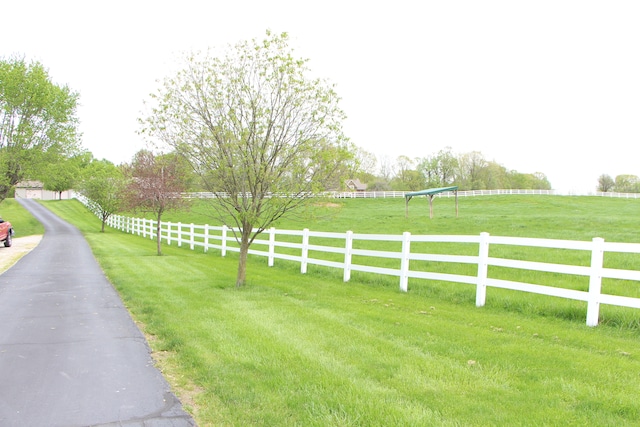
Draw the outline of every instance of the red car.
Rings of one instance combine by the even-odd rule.
[[[11,223],[0,218],[0,242],[4,242],[4,246],[9,248],[12,244],[12,237],[14,233]]]

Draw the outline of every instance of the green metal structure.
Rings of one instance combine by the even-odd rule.
[[[408,204],[412,197],[425,195],[429,198],[430,218],[433,218],[433,200],[434,196],[440,193],[449,191],[454,192],[455,196],[456,217],[458,217],[458,198],[457,194],[458,190],[458,186],[449,186],[451,187],[432,188],[414,192],[405,193],[405,216],[408,217]]]

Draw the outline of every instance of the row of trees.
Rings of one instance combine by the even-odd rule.
[[[343,114],[334,87],[323,80],[308,77],[307,60],[296,58],[288,45],[288,35],[267,33],[266,39],[246,41],[229,48],[224,57],[194,56],[186,57],[184,69],[166,80],[150,100],[150,108],[141,120],[144,135],[173,155],[155,156],[149,152],[139,153],[130,166],[117,167],[109,162],[84,157],[78,143],[76,109],[78,95],[66,88],[52,84],[45,69],[38,63],[27,64],[22,58],[1,61],[0,77],[2,112],[0,119],[0,196],[3,200],[18,181],[43,178],[47,186],[63,177],[64,167],[49,175],[44,173],[45,164],[77,166],[83,179],[75,186],[96,203],[104,219],[123,208],[152,209],[161,218],[162,213],[181,198],[176,196],[186,182],[166,178],[189,175],[171,171],[187,164],[204,190],[223,196],[215,198],[211,214],[222,222],[235,227],[240,247],[237,287],[245,283],[247,251],[253,240],[274,221],[305,203],[315,192],[329,188],[337,182],[341,173],[353,165],[353,147],[342,133]],[[71,186],[68,182],[54,185],[59,188]],[[286,194],[290,197],[271,197],[275,194]],[[151,169],[153,180],[147,173]]]
[[[187,205],[188,201],[180,196],[189,187],[192,174],[190,173],[189,166],[181,157],[175,154],[157,155],[147,150],[141,150],[134,157],[131,163],[117,166],[106,160],[93,160],[83,169],[76,187],[82,194],[94,204],[93,208],[98,214],[102,221],[102,231],[104,232],[105,224],[111,215],[124,211],[152,213],[157,221],[156,235],[160,236],[160,224],[163,214],[169,210],[181,208]],[[157,239],[157,254],[162,255],[161,239]]]
[[[551,189],[551,185],[544,173],[521,173],[514,170],[509,170],[504,166],[493,161],[486,160],[482,153],[477,151],[459,154],[454,154],[449,146],[427,157],[410,158],[406,156],[399,156],[395,161],[385,158],[378,162],[375,156],[362,150],[358,150],[358,171],[357,178],[368,184],[368,188],[375,191],[392,190],[418,190],[426,188],[441,187],[456,185],[462,190],[493,189]]]
[[[603,174],[598,179],[597,191],[604,192],[634,193],[640,193],[640,178],[635,175],[626,174],[618,175],[614,178],[607,174]]]

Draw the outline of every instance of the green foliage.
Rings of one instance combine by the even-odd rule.
[[[40,222],[38,221],[14,199],[5,199],[0,204],[0,217],[11,222],[13,228],[15,232],[15,237],[21,237],[33,235],[40,235],[44,233],[44,228]]]
[[[598,179],[598,182],[597,191],[604,192],[608,192],[613,190],[615,186],[615,182],[612,177],[606,174],[602,174]]]
[[[269,268],[263,258],[250,258],[252,275],[246,288],[234,290],[235,255],[222,258],[214,250],[207,254],[170,246],[162,258],[148,256],[154,242],[118,232],[96,233],[97,219],[76,201],[45,204],[84,232],[101,264],[137,320],[144,326],[156,355],[171,362],[163,367],[167,377],[183,385],[175,391],[189,405],[199,425],[369,426],[604,425],[629,426],[640,424],[640,407],[637,402],[640,384],[633,373],[640,371],[639,327],[613,326],[586,327],[583,319],[544,317],[503,304],[477,308],[464,296],[464,287],[427,285],[402,294],[394,281],[342,283],[341,277],[318,267],[301,276],[297,265],[284,264]],[[463,216],[440,215],[430,221],[415,208],[410,219],[403,222],[402,200],[342,200],[338,207],[316,206],[317,223],[305,222],[306,228],[339,231],[345,228],[365,232],[384,226],[384,233],[406,228],[416,233],[431,231],[444,234],[469,233],[487,228],[493,234],[575,238],[603,231],[607,240],[640,241],[634,214],[638,201],[582,197],[500,197],[462,199]],[[449,211],[448,199],[437,199],[438,213]],[[534,306],[541,303],[531,295],[522,296]]]
[[[426,187],[430,188],[439,187],[446,187],[454,184],[459,166],[458,160],[452,152],[450,146],[431,156],[426,158],[420,159],[417,166],[417,170],[424,176]]]
[[[82,181],[79,186],[79,192],[93,204],[93,209],[98,212],[102,221],[101,229],[104,232],[105,223],[111,215],[120,211],[123,207],[123,199],[122,197],[125,185],[125,179],[121,169],[117,167],[107,160],[97,160],[93,159],[83,170]]]
[[[125,207],[134,211],[148,212],[153,214],[157,225],[156,235],[159,235],[162,218],[164,212],[187,207],[189,200],[181,197],[188,187],[191,176],[189,172],[190,168],[183,158],[173,153],[162,155],[154,155],[151,151],[142,150],[135,154],[132,164],[122,165],[126,183],[122,196]],[[157,243],[157,250],[158,256],[162,254],[160,239]]]
[[[52,83],[46,69],[38,62],[28,63],[22,58],[0,59],[0,200],[4,199],[11,188],[17,183],[25,178],[32,178],[38,174],[46,163],[56,156],[71,156],[78,148],[78,143],[76,110],[78,95],[65,86],[59,86]]]
[[[272,222],[303,204],[312,193],[337,185],[354,152],[342,133],[343,112],[338,106],[339,98],[331,85],[321,80],[308,77],[307,60],[295,58],[286,33],[278,35],[267,32],[267,39],[240,42],[220,57],[192,56],[186,58],[185,69],[168,79],[152,99],[152,109],[142,121],[145,133],[167,145],[188,159],[208,190],[224,197],[217,197],[212,205],[219,219],[230,220],[241,230],[241,247],[244,255],[255,236],[253,229],[261,230],[269,226]],[[245,256],[241,257],[238,273],[238,285],[243,284]],[[284,194],[298,197],[270,197]]]
[[[81,173],[80,162],[77,157],[68,158],[60,157],[47,165],[42,172],[39,177],[43,181],[45,190],[53,191],[59,193],[74,188],[79,181],[79,177]]]
[[[616,176],[615,180],[614,191],[622,193],[636,193],[640,192],[640,179],[637,175],[624,174]]]
[[[514,170],[510,170],[494,161],[487,161],[481,152],[475,151],[456,155],[452,152],[450,146],[430,156],[413,160],[403,155],[398,157],[394,168],[391,168],[387,161],[383,159],[380,166],[380,177],[360,175],[361,181],[368,183],[370,190],[379,190],[392,189],[398,191],[413,191],[427,188],[444,187],[456,184],[460,190],[509,189],[535,189],[550,190],[552,187],[546,176],[542,172],[528,173],[521,173]]]

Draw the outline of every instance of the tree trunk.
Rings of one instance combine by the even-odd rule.
[[[157,255],[160,256],[162,255],[161,242],[161,213],[159,213],[157,218],[156,231],[157,251]]]
[[[242,287],[245,283],[246,275],[246,264],[249,247],[249,239],[252,228],[252,226],[244,225],[242,232],[240,246],[240,251],[236,284],[236,288]]]

